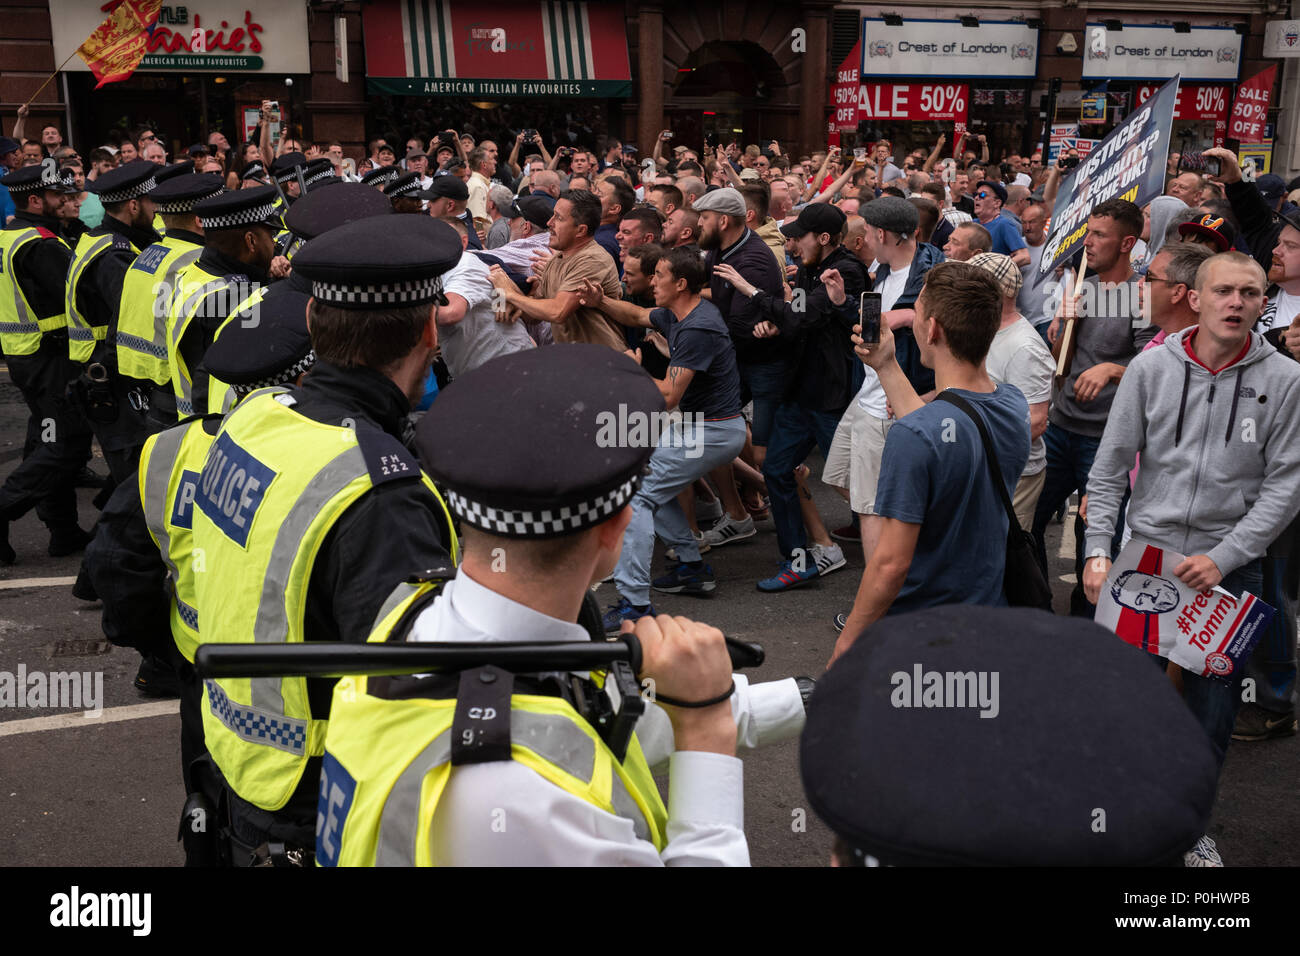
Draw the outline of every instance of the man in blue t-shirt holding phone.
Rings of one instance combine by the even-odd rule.
[[[947,604],[1005,605],[1003,586],[1008,519],[990,473],[978,428],[961,408],[946,401],[922,402],[894,357],[894,338],[887,323],[881,323],[879,344],[864,344],[858,328],[854,340],[859,358],[876,371],[898,420],[886,437],[874,511],[883,519],[878,543],[865,570],[851,613],[835,646],[832,663],[882,616]],[[1001,292],[987,272],[966,263],[946,261],[931,268],[916,304],[912,327],[923,365],[934,370],[937,392],[951,390],[972,405],[990,434],[1000,474],[1009,495],[1014,488],[1031,451],[1028,402],[1015,386],[993,384],[984,367],[985,356],[1001,322]],[[843,283],[837,273],[823,276],[833,302],[844,297]]]

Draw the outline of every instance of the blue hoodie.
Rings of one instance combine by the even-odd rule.
[[[1108,554],[1116,517],[1136,453],[1142,457],[1126,518],[1134,536],[1186,555],[1207,554],[1224,576],[1261,555],[1300,512],[1300,365],[1252,331],[1243,357],[1214,375],[1188,353],[1184,343],[1197,327],[1168,336],[1161,345],[1134,357],[1119,385],[1087,484],[1089,501],[1086,553],[1099,549]]]

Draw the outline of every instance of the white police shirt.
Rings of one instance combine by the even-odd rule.
[[[666,845],[660,854],[653,844],[635,837],[632,821],[605,811],[557,787],[521,763],[508,761],[454,767],[430,826],[429,837],[433,864],[441,866],[500,866],[750,865],[743,825],[743,764],[737,757],[694,751],[674,752],[671,723],[662,708],[650,703],[635,729],[648,764],[657,772],[666,765],[670,776]],[[579,624],[558,620],[489,590],[461,570],[438,598],[415,619],[409,641],[502,642],[506,641],[569,642],[591,639]],[[802,699],[794,678],[751,685],[743,675],[735,675],[736,692],[731,701],[738,728],[738,747],[750,748],[795,737],[805,724]]]

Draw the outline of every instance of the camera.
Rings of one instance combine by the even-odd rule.
[[[859,323],[861,327],[861,337],[864,344],[878,344],[880,340],[880,326],[882,302],[882,294],[878,292],[862,292],[860,299],[860,306]]]
[[[705,136],[705,146],[710,149],[715,149],[719,146],[718,134],[715,132],[708,132]]]
[[[1188,171],[1216,176],[1220,174],[1220,162],[1217,158],[1205,156],[1202,152],[1185,150],[1180,154],[1179,171]]]
[[[537,136],[537,129],[523,129],[523,142],[532,142],[536,140]]]
[[[1060,161],[1060,165],[1063,170],[1075,169],[1079,164],[1080,158],[1077,156],[1064,156]]]

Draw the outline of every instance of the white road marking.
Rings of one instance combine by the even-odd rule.
[[[97,716],[89,716],[82,712],[66,713],[4,722],[0,722],[0,737],[37,732],[82,727],[100,726],[108,723],[154,717],[179,714],[179,700],[165,700],[125,706],[106,708]]]
[[[42,587],[71,586],[76,582],[76,576],[70,577],[34,578],[26,578],[4,581],[0,581],[0,590]]]

